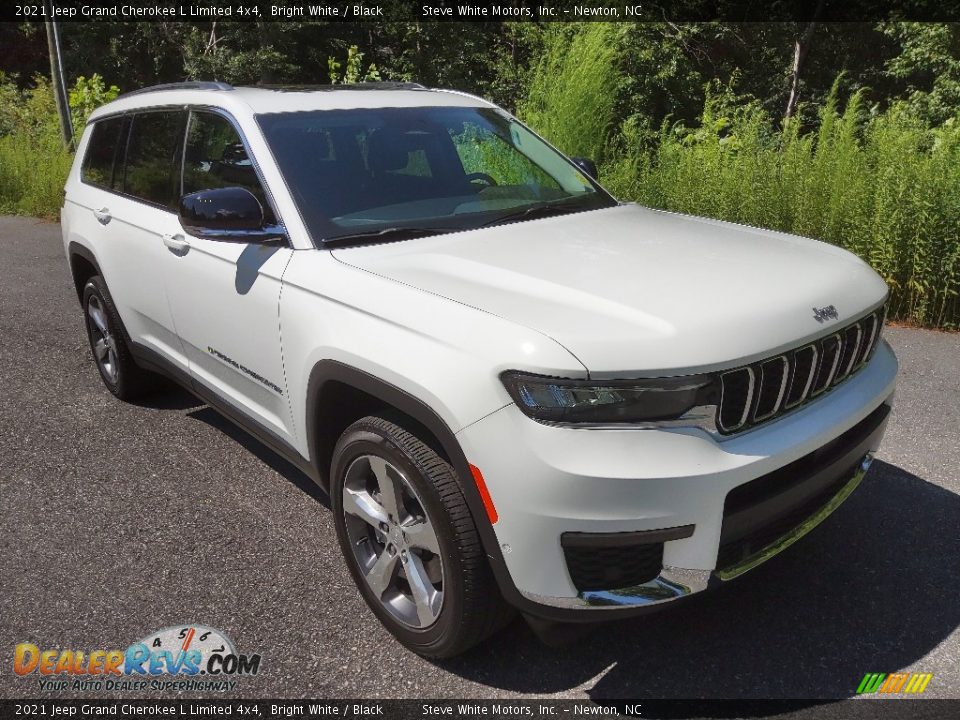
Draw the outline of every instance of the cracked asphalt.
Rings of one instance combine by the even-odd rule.
[[[864,485],[817,531],[777,558],[715,593],[636,620],[597,626],[586,638],[560,649],[545,647],[520,620],[480,647],[453,661],[429,662],[402,649],[368,612],[341,560],[326,499],[301,473],[183,391],[173,389],[140,405],[124,405],[103,389],[90,356],[57,225],[26,218],[0,217],[0,388],[0,698],[38,697],[37,680],[12,674],[13,645],[26,640],[50,648],[122,648],[156,629],[193,621],[218,628],[231,637],[241,652],[263,654],[261,674],[241,680],[235,697],[618,698],[663,697],[850,698],[864,673],[906,670],[934,673],[925,697],[960,697],[960,335],[892,327],[885,332],[901,360],[900,387],[885,443]]]

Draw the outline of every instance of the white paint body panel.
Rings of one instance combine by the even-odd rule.
[[[892,401],[897,369],[896,357],[884,341],[869,366],[825,396],[773,423],[722,441],[696,429],[656,430],[628,429],[589,430],[548,426],[531,421],[513,404],[464,429],[457,437],[469,458],[482,458],[485,481],[500,516],[496,528],[499,541],[511,547],[503,556],[514,582],[525,592],[552,598],[572,598],[578,595],[567,574],[559,537],[565,532],[626,532],[696,525],[693,537],[664,544],[664,565],[682,568],[712,570],[716,563],[725,497],[731,489],[800,458],[856,425],[882,403]]]
[[[286,271],[280,313],[290,400],[298,426],[298,449],[306,456],[305,401],[310,372],[318,361],[333,359],[378,377],[427,403],[454,432],[513,402],[498,378],[501,372],[521,366],[543,374],[586,377],[586,371],[565,349],[540,333],[440,297],[346,265],[327,251],[295,253]]]
[[[815,321],[812,308],[834,304],[846,321],[880,301],[887,291],[884,282],[859,258],[834,246],[785,234],[627,205],[613,208],[427,238],[414,242],[333,252],[346,262],[541,331],[569,349],[596,377],[682,374],[750,361],[789,347],[824,331],[824,324]]]
[[[277,308],[280,302],[282,273],[294,252],[288,248],[212,241],[194,237],[184,232],[172,215],[168,232],[182,235],[190,244],[190,249],[182,255],[167,252],[164,259],[170,308],[192,376],[292,445],[294,435],[289,403],[286,395]]]
[[[150,107],[216,107],[232,116],[245,137],[289,236],[290,248],[274,249],[192,239],[189,253],[179,258],[162,244],[162,234],[183,232],[174,214],[82,184],[78,168],[90,133],[85,133],[67,187],[63,226],[65,248],[75,241],[96,256],[130,335],[218,394],[308,458],[307,386],[312,368],[321,361],[336,360],[392,384],[430,407],[456,435],[469,462],[482,469],[500,519],[493,527],[514,584],[524,594],[561,598],[576,596],[559,547],[562,532],[618,532],[696,524],[693,537],[666,543],[664,562],[675,567],[709,571],[716,561],[724,497],[731,488],[783,466],[840,435],[893,395],[897,364],[885,343],[859,374],[803,408],[753,431],[721,440],[701,430],[591,430],[546,426],[528,418],[515,406],[498,377],[507,369],[567,378],[667,376],[733,367],[794,347],[881,304],[887,287],[860,259],[836,247],[779,233],[628,206],[387,244],[330,250],[315,249],[253,115],[291,110],[432,105],[490,106],[478,98],[450,92],[384,91],[305,93],[239,89],[231,91],[176,90],[142,94],[116,101],[94,112],[93,118]],[[834,304],[841,318],[821,325],[811,308]],[[92,210],[107,206],[118,216],[106,227],[96,222]],[[250,372],[222,362],[208,351],[212,346]],[[251,377],[267,378],[279,393]]]
[[[164,271],[165,256],[168,252],[161,239],[169,214],[156,208],[81,182],[78,161],[68,177],[66,198],[61,217],[65,250],[72,241],[88,248],[98,260],[103,274],[108,281],[115,304],[129,333],[145,346],[163,355],[183,371],[187,371],[187,361],[174,327],[168,303]],[[77,158],[83,157],[90,134],[88,128],[78,145]],[[107,210],[111,218],[105,225],[100,223],[93,212]]]

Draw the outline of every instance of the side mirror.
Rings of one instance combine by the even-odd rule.
[[[285,237],[285,232],[282,227],[265,225],[263,209],[258,199],[247,189],[240,187],[225,187],[204,190],[184,195],[179,202],[178,214],[181,225],[187,233],[199,238],[231,242],[258,243]]]
[[[571,157],[570,159],[576,166],[590,177],[596,180],[598,176],[597,166],[594,160],[580,157]]]

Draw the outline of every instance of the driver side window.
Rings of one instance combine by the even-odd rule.
[[[247,189],[259,200],[264,212],[264,221],[270,225],[276,222],[262,186],[246,148],[238,132],[226,118],[214,113],[193,111],[190,115],[184,158],[182,193],[186,194],[208,189],[227,187],[241,187]]]

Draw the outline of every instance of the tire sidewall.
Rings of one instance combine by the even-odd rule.
[[[354,580],[365,601],[384,626],[405,645],[425,654],[439,653],[446,646],[453,642],[464,612],[464,578],[461,569],[461,561],[453,527],[438,492],[414,459],[379,429],[368,425],[351,430],[340,439],[334,452],[331,473],[331,497],[338,540],[347,565]],[[363,455],[379,455],[403,471],[415,490],[435,530],[441,551],[444,576],[442,608],[437,620],[427,628],[419,629],[402,624],[390,614],[370,589],[356,560],[347,534],[342,499],[346,470],[354,460]]]

